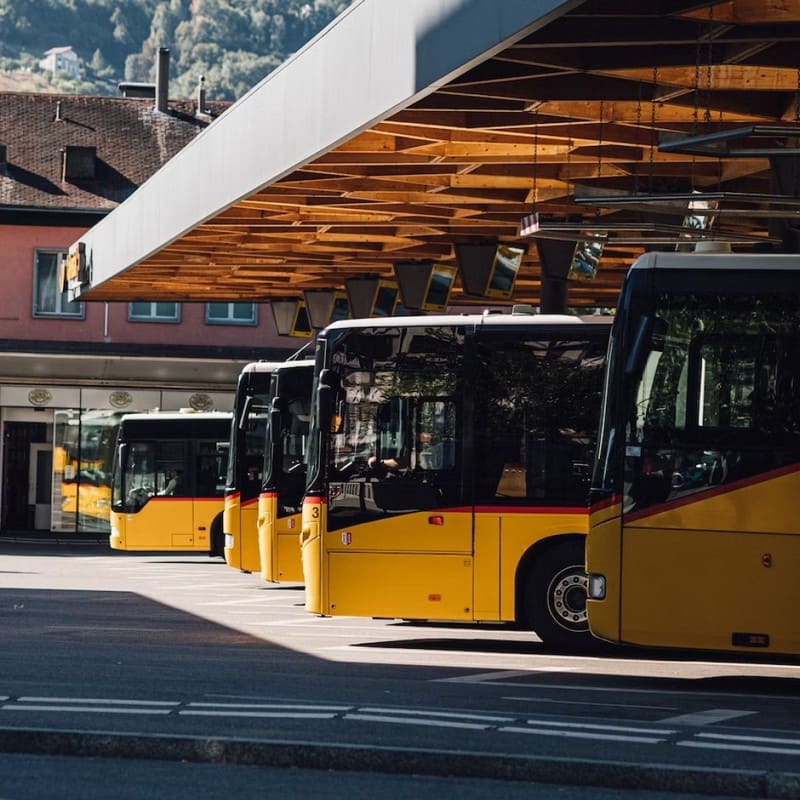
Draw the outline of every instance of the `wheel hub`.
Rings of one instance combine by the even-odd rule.
[[[588,584],[588,578],[581,568],[576,566],[564,569],[554,577],[550,585],[548,600],[548,605],[552,616],[561,626],[570,630],[585,630],[588,626],[586,603]]]

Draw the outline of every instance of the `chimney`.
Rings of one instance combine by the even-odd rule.
[[[198,83],[197,104],[196,114],[201,115],[206,113],[206,109],[205,105],[206,101],[205,76],[201,75]]]
[[[169,71],[169,49],[161,47],[158,52],[157,72],[156,83],[156,110],[166,113],[168,109]]]

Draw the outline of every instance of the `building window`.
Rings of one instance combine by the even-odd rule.
[[[214,302],[206,304],[206,323],[211,324],[244,325],[257,325],[257,308],[255,303],[229,302]]]
[[[61,291],[60,278],[60,264],[65,251],[54,251],[35,250],[33,292],[33,317],[69,317],[83,319],[85,314],[85,305],[81,302],[68,300],[67,291]]]
[[[130,321],[161,322],[180,322],[180,307],[178,303],[174,302],[133,302],[129,304],[128,317]]]

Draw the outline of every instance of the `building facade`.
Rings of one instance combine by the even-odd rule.
[[[195,101],[169,101],[167,108],[157,108],[153,97],[112,97],[14,93],[0,94],[0,231],[4,251],[0,308],[0,536],[36,530],[76,536],[107,531],[110,469],[117,420],[124,412],[157,409],[230,410],[238,373],[249,360],[286,358],[295,348],[291,341],[277,335],[269,306],[252,303],[168,303],[151,301],[144,286],[135,302],[73,302],[65,289],[61,265],[69,245],[121,202],[219,115],[229,104],[204,102],[201,114]],[[163,198],[165,203],[181,203],[180,196]]]

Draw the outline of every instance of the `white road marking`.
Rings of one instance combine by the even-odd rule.
[[[513,722],[515,718],[507,716],[492,716],[477,714],[472,714],[453,712],[442,712],[422,710],[404,709],[394,709],[367,707],[359,708],[359,713],[391,714],[392,715],[404,715],[409,717],[420,716],[426,716],[440,718],[447,718],[477,720],[483,722]]]
[[[301,704],[259,703],[225,703],[203,702],[190,702],[186,708],[248,709],[255,710],[264,710],[268,709],[277,710],[309,711],[342,712],[353,710],[353,705],[337,705],[333,706],[327,705]]]
[[[593,685],[541,683],[535,682],[515,682],[510,684],[501,679],[491,676],[510,676],[535,674],[536,670],[529,670],[522,672],[515,671],[492,673],[482,673],[477,675],[461,676],[452,678],[432,679],[433,682],[479,683],[483,685],[493,685],[504,686],[508,688],[529,688],[578,692],[616,693],[622,695],[638,694],[643,695],[686,697],[686,692],[681,690],[651,689],[645,689],[626,687],[599,686]],[[698,691],[693,696],[730,698],[734,696],[738,699],[775,699],[775,695],[763,694],[743,694],[728,692]],[[781,701],[800,701],[800,696],[781,696]],[[558,672],[565,671],[557,668]]]
[[[765,753],[787,755],[800,755],[800,747],[794,748],[769,747],[750,744],[738,744],[715,742],[693,741],[679,741],[674,743],[678,746],[700,749],[709,749],[731,751],[739,751]]]
[[[387,722],[397,724],[405,724],[424,725],[434,727],[440,727],[455,728],[475,730],[485,730],[492,726],[471,723],[442,720],[396,717],[398,716],[386,716],[374,714],[350,713],[344,715],[343,719],[352,720],[379,722]]]
[[[172,628],[154,628],[142,627],[133,625],[129,626],[104,626],[92,625],[91,632],[100,631],[109,631],[144,632],[169,632],[173,630]],[[72,631],[85,631],[90,630],[85,626],[53,625],[46,626],[49,630]]]
[[[770,737],[753,735],[710,733],[703,732],[696,735],[696,739],[710,739],[732,741],[738,741],[757,742],[767,744],[788,744],[800,748],[800,739],[796,738]]]
[[[548,698],[538,697],[505,696],[500,699],[515,701],[557,704],[588,706],[619,708],[619,703],[608,703],[588,702],[580,700],[557,700]],[[644,705],[630,704],[626,703],[624,708],[632,708],[644,710],[653,710],[666,711],[677,710],[673,707],[668,707]]]
[[[175,701],[134,700],[99,698],[80,698],[58,697],[22,696],[17,698],[17,702],[44,703],[58,703],[71,704],[78,703],[82,704],[93,703],[114,705],[149,706],[167,706],[174,707],[181,704]]]
[[[252,718],[274,718],[297,719],[332,719],[338,716],[334,713],[292,712],[245,711],[181,710],[177,714],[184,716],[221,717]]]
[[[168,715],[172,713],[173,709],[140,708],[124,708],[114,707],[92,706],[83,707],[75,705],[67,707],[60,705],[31,705],[3,704],[0,708],[11,711],[33,711],[82,712],[100,714],[125,714],[146,715],[150,714],[159,715]]]
[[[510,726],[497,729],[502,732],[506,732],[555,736],[566,738],[576,738],[609,741],[629,742],[655,744],[663,742],[664,739],[655,737],[639,736],[614,735],[595,732],[588,732],[564,730],[555,730],[551,728],[527,728]]]
[[[528,676],[533,675],[533,670],[510,670],[506,671],[498,671],[481,673],[470,675],[437,679],[433,682],[464,683],[483,683],[487,682],[492,683],[515,677]]]
[[[568,728],[622,732],[663,736],[678,733],[676,730],[664,729],[653,729],[645,730],[640,727],[613,725],[590,723],[581,723],[565,722],[533,719],[525,721],[530,725],[549,726],[557,728]]]
[[[680,724],[694,726],[702,726],[716,723],[740,717],[753,715],[758,712],[743,710],[717,709],[710,709],[705,711],[683,714],[660,720],[658,721],[664,724]]]

